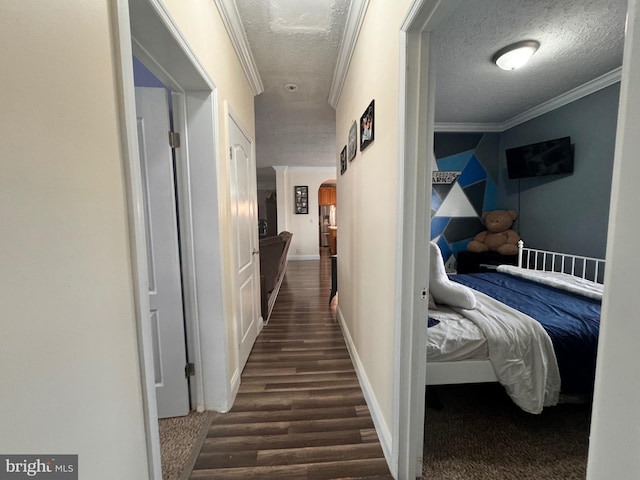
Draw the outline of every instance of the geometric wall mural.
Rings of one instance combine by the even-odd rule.
[[[436,160],[437,171],[461,172],[450,184],[437,183],[432,185],[431,218],[431,240],[435,240],[441,250],[448,270],[455,270],[455,265],[457,253],[466,249],[468,243],[479,232],[485,230],[481,217],[483,212],[496,209],[498,193],[496,184],[477,157],[475,149],[458,153]]]

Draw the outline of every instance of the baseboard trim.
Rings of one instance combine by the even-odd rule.
[[[311,255],[293,255],[289,254],[288,257],[289,260],[297,261],[298,260],[320,260],[320,256],[319,254]]]
[[[232,409],[235,399],[239,390],[241,382],[241,371],[238,369],[236,369],[231,379],[230,384],[230,396],[227,405],[226,409],[222,413],[226,413]]]
[[[391,433],[385,421],[364,368],[360,360],[352,338],[350,334],[339,306],[336,309],[339,323],[353,364],[366,402],[370,411],[375,428],[379,438],[384,455],[389,467],[392,471],[392,438]]]

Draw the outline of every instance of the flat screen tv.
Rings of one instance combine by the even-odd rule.
[[[538,143],[527,145],[505,150],[507,163],[508,178],[512,179],[559,174],[569,174],[573,173],[574,165],[574,149],[569,136]]]

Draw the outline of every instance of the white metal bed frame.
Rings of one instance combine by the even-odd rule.
[[[521,239],[518,244],[518,267],[539,271],[557,272],[571,275],[602,284],[604,279],[605,260],[596,258],[528,248],[524,248],[524,243]],[[426,385],[437,385],[498,382],[491,362],[487,360],[466,360],[443,362],[427,362],[426,369]]]

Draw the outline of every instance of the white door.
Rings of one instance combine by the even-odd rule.
[[[232,217],[234,228],[235,252],[234,267],[236,293],[234,309],[235,309],[236,329],[239,351],[239,369],[243,369],[261,326],[260,299],[258,239],[256,173],[255,160],[252,154],[252,146],[250,141],[230,115],[229,123]]]
[[[144,198],[149,288],[150,319],[153,338],[153,350],[158,414],[159,418],[183,416],[189,412],[188,384],[185,373],[186,355],[180,267],[172,153],[169,144],[169,113],[166,89],[160,88],[135,87],[138,135]]]

